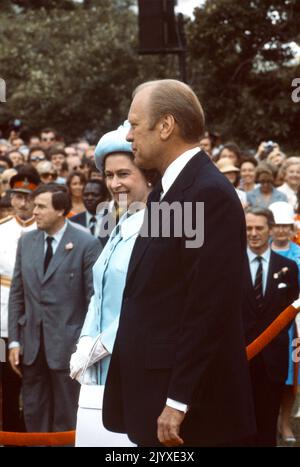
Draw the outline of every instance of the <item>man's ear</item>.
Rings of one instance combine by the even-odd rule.
[[[167,140],[174,131],[175,125],[175,120],[173,116],[174,115],[168,114],[163,117],[162,118],[159,124],[160,136],[162,140]]]

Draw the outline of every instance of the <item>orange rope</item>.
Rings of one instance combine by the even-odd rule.
[[[74,445],[75,441],[75,431],[48,433],[25,433],[3,432],[0,431],[0,445],[31,446],[43,445],[42,446]],[[292,305],[290,305],[270,324],[268,328],[264,331],[250,344],[246,347],[246,351],[248,360],[252,359],[282,331],[296,316],[299,310]]]
[[[253,342],[246,347],[247,357],[249,361],[254,357],[268,344],[295,318],[299,310],[292,305],[290,305],[282,312],[277,317]]]
[[[75,431],[60,432],[40,433],[27,433],[5,432],[0,431],[0,445],[28,446],[42,446],[75,445]]]

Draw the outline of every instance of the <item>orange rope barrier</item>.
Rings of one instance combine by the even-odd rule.
[[[26,433],[4,432],[0,432],[0,445],[31,446],[45,446],[74,445],[75,441],[75,431],[48,433]],[[246,351],[248,360],[252,359],[282,331],[296,316],[299,311],[300,305],[300,301],[296,301],[282,312],[253,342],[246,347]]]
[[[28,446],[48,446],[71,445],[75,445],[75,431],[61,432],[37,433],[26,433],[8,432],[4,432],[0,431],[0,445]]]
[[[246,349],[248,361],[254,357],[268,344],[295,318],[299,310],[291,304],[282,312],[277,317],[255,340],[248,345]]]

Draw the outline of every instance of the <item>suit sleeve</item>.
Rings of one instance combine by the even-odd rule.
[[[292,261],[293,268],[292,266],[291,271],[291,281],[290,294],[289,292],[290,298],[290,303],[291,303],[297,299],[298,299],[299,293],[299,289],[298,270],[298,266],[296,262],[294,261]]]
[[[19,327],[18,322],[21,316],[25,314],[24,288],[23,284],[22,271],[22,238],[19,238],[18,244],[15,264],[11,287],[10,289],[8,311],[9,318],[8,322],[9,328],[9,342],[16,341],[20,341],[19,331]]]

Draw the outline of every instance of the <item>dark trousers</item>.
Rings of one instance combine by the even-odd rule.
[[[56,370],[50,369],[47,363],[45,355],[43,341],[37,357],[32,365],[23,365],[23,389],[24,415],[27,431],[32,432],[50,432],[74,430],[76,426],[76,419],[80,386],[78,382],[71,379],[69,375],[69,369],[63,370]]]
[[[3,431],[21,432],[25,431],[25,428],[22,411],[20,409],[20,396],[22,380],[12,369],[8,360],[8,350],[6,352],[6,362],[1,363],[1,372],[2,394],[2,413]],[[6,345],[6,349],[8,349],[7,338],[5,339]]]
[[[284,388],[284,383],[272,381],[268,376],[262,357],[259,355],[250,362],[250,372],[252,383],[257,429],[256,445],[262,447],[276,447],[277,427],[277,421],[279,413],[282,393]]]

